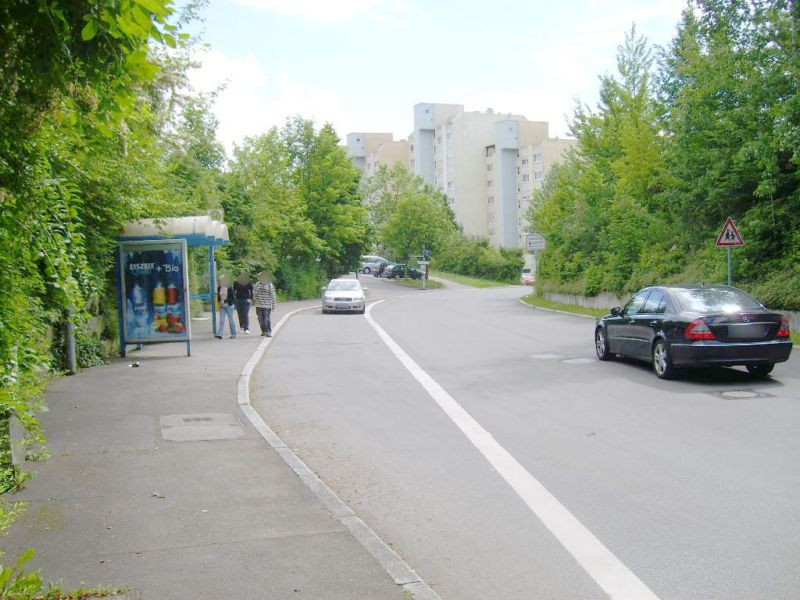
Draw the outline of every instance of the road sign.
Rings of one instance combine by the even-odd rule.
[[[420,260],[419,262],[418,260],[418,265],[422,266],[426,266],[430,264],[430,262],[426,260]]]
[[[716,241],[716,247],[731,247],[744,246],[744,242],[742,237],[735,225],[731,217],[728,217]]]
[[[526,249],[530,251],[535,251],[542,250],[546,248],[546,239],[541,234],[537,233],[527,233],[526,236]]]

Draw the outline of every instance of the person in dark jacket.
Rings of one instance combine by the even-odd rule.
[[[236,303],[235,289],[231,285],[230,277],[223,276],[220,284],[217,289],[217,299],[220,304],[220,308],[218,330],[215,335],[216,338],[222,339],[225,327],[225,322],[226,316],[230,326],[231,339],[236,338],[237,330],[233,314],[235,309]]]
[[[250,281],[249,277],[245,272],[241,272],[238,277],[234,287],[236,299],[236,308],[238,315],[239,325],[245,334],[249,334],[249,317],[250,309],[253,299],[253,285]]]

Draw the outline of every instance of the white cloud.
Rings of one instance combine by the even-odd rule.
[[[296,81],[284,72],[268,73],[252,53],[242,58],[231,58],[218,51],[208,50],[196,58],[203,65],[190,74],[190,84],[199,92],[213,92],[223,85],[224,89],[218,93],[213,105],[213,110],[219,121],[218,137],[230,155],[234,145],[242,142],[244,138],[264,133],[274,126],[282,127],[287,118],[297,115],[314,120],[318,126],[331,121],[342,140],[351,131],[387,131],[386,115],[379,112],[378,107],[372,112],[357,106],[346,106],[338,92],[309,83]]]
[[[298,17],[318,22],[343,22],[366,16],[381,21],[391,21],[407,10],[407,6],[404,2],[396,0],[235,0],[238,4],[287,16]]]

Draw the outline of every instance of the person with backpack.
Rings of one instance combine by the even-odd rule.
[[[269,273],[263,271],[258,273],[258,281],[255,285],[254,291],[255,305],[262,336],[271,337],[271,312],[276,308],[277,302],[277,295]]]
[[[231,281],[227,276],[223,276],[220,285],[217,289],[217,299],[220,305],[219,321],[218,330],[215,334],[215,338],[222,339],[225,327],[225,322],[226,316],[229,323],[230,331],[230,339],[236,338],[237,331],[234,316],[236,301],[235,290],[231,285]]]
[[[253,285],[250,281],[249,277],[243,270],[238,277],[234,287],[236,299],[236,308],[240,327],[245,334],[249,334],[249,315],[250,309],[253,299]]]

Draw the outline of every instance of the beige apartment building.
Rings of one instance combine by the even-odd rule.
[[[465,111],[463,105],[451,104],[420,103],[414,106],[414,129],[407,141],[393,141],[391,134],[358,133],[348,134],[348,149],[356,164],[369,176],[382,163],[405,162],[410,169],[444,194],[466,234],[486,238],[495,246],[525,248],[528,231],[527,213],[536,189],[541,189],[544,179],[551,168],[575,142],[571,140],[549,138],[547,122],[529,121],[524,116],[492,111]]]
[[[405,140],[394,140],[392,133],[370,133],[360,132],[358,133],[348,133],[347,138],[347,150],[356,165],[366,177],[372,176],[381,164],[391,166],[399,162],[410,168],[410,157],[409,142]]]

